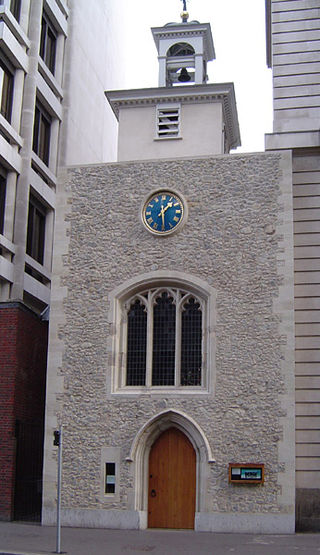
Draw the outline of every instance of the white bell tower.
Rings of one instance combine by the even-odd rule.
[[[181,15],[182,19],[181,23],[169,23],[162,27],[158,27],[152,28],[152,33],[158,51],[159,71],[159,87],[166,87],[184,84],[203,84],[207,82],[207,62],[215,59],[215,53],[210,24],[209,23],[201,24],[197,21],[192,21],[188,24],[188,13],[185,8]]]
[[[190,156],[201,156],[225,154],[240,145],[240,136],[234,88],[233,83],[207,83],[207,63],[215,58],[215,54],[210,23],[188,22],[189,15],[186,9],[186,0],[184,0],[180,23],[168,23],[161,27],[155,27],[151,29],[158,54],[159,68],[159,87],[151,88],[111,91],[105,93],[119,123],[118,144],[118,161],[150,159],[176,158]]]

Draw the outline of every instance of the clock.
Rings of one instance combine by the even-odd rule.
[[[176,230],[181,224],[185,215],[185,204],[177,193],[166,190],[159,190],[151,195],[144,204],[142,211],[142,219],[145,226],[148,230],[155,234],[162,235],[166,235]]]

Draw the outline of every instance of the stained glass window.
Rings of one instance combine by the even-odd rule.
[[[128,312],[127,353],[127,385],[135,386],[139,385],[141,386],[145,385],[146,371],[147,332],[147,313],[144,306],[140,300],[136,300],[130,308]]]
[[[201,385],[202,343],[202,314],[199,303],[192,297],[188,302],[184,304],[181,316],[182,318],[181,343],[181,385],[190,386]]]
[[[181,289],[168,287],[164,288],[145,290],[126,303],[127,324],[126,341],[126,375],[125,380],[126,386],[138,386],[142,387],[159,386],[203,386],[202,356],[203,344],[203,307],[200,299]]]
[[[153,317],[153,353],[152,376],[152,385],[174,385],[175,365],[175,341],[176,319],[176,308],[173,302],[173,298],[169,296],[165,291],[156,300]]]

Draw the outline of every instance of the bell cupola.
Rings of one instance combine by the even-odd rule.
[[[215,59],[215,53],[210,24],[209,23],[201,24],[197,21],[192,21],[188,22],[189,15],[186,9],[186,1],[183,0],[183,11],[181,14],[182,21],[179,23],[169,23],[162,27],[156,27],[152,28],[153,37],[158,51],[159,73],[159,87],[167,87],[188,84],[203,84],[207,82],[207,62]]]
[[[183,9],[180,22],[152,28],[152,34],[158,52],[159,70],[159,87],[112,91],[107,91],[106,96],[119,123],[118,144],[118,161],[175,158],[190,156],[201,156],[225,154],[240,145],[240,136],[235,96],[233,83],[207,83],[207,63],[216,58],[214,48],[210,24],[190,21],[185,0],[183,0]]]

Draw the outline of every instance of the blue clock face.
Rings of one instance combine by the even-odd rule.
[[[159,191],[150,197],[143,207],[143,222],[148,229],[154,233],[162,235],[168,234],[177,228],[182,221],[184,213],[184,208],[183,203],[177,194],[166,191]]]

